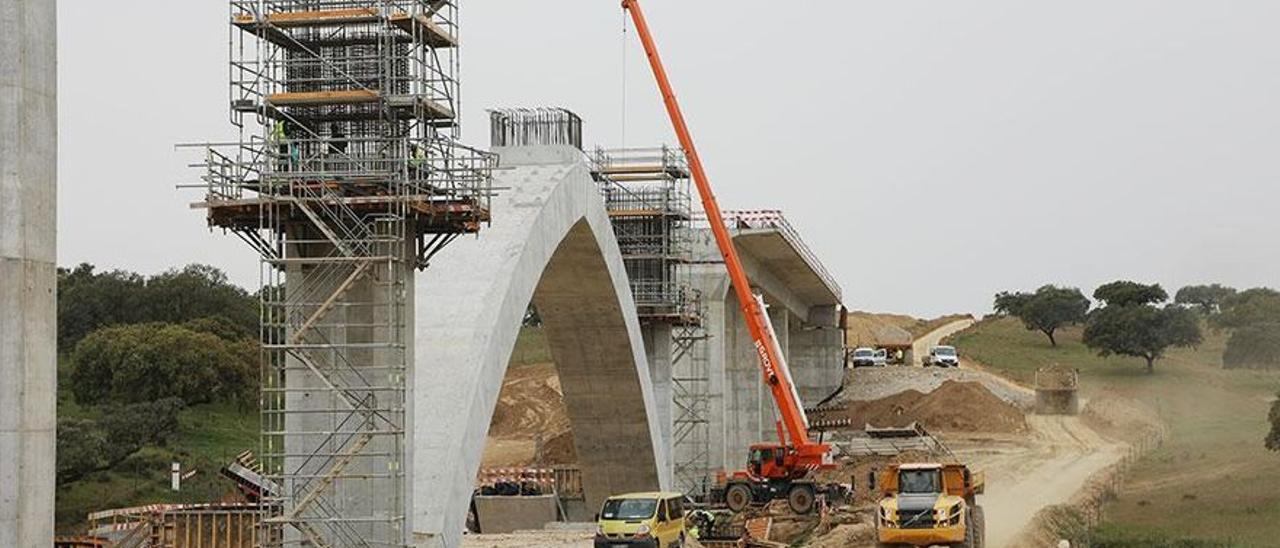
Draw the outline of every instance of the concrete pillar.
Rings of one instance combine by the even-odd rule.
[[[843,333],[838,326],[838,307],[831,305],[811,306],[807,320],[793,322],[789,327],[790,352],[788,359],[800,397],[806,406],[815,405],[838,388],[843,379]]]
[[[760,433],[765,428],[762,413],[762,398],[767,397],[762,388],[762,377],[752,340],[749,334],[735,294],[731,292],[725,302],[724,347],[726,379],[725,394],[726,451],[730,469],[741,468],[744,464],[749,446],[760,441]]]
[[[50,546],[54,530],[56,358],[56,25],[54,1],[0,0],[0,221],[0,336],[0,546]]]
[[[664,446],[673,447],[674,416],[673,418],[674,400],[672,349],[672,326],[668,324],[649,324],[640,326],[649,364],[649,371],[654,393],[655,412],[661,431],[661,438]]]
[[[694,282],[703,293],[703,324],[707,332],[706,350],[708,383],[707,382],[709,414],[708,443],[709,450],[708,465],[712,470],[731,469],[733,461],[727,451],[726,392],[727,388],[725,316],[726,312],[727,278],[722,274],[699,273],[693,276]]]

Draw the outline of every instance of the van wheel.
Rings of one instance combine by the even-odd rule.
[[[745,510],[753,499],[751,489],[746,483],[735,483],[728,486],[725,495],[725,500],[727,505],[730,510],[736,513]]]

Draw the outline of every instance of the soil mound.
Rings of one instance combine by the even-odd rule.
[[[542,449],[543,453],[542,458],[544,465],[568,465],[577,463],[576,449],[573,442],[572,432],[566,431],[555,436],[545,442]]]
[[[849,402],[843,410],[822,415],[822,419],[849,419],[856,429],[868,424],[879,427],[904,427],[916,421],[931,430],[969,432],[1014,433],[1025,431],[1027,427],[1024,412],[993,394],[979,382],[945,381],[936,389],[926,394],[913,390],[908,390],[877,400]]]
[[[539,434],[546,439],[568,430],[569,425],[557,376],[553,364],[538,364],[512,368],[505,377],[489,430],[489,436],[497,438],[511,438],[532,439]]]

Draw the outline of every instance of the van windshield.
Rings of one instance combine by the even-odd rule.
[[[956,354],[956,350],[951,347],[935,347],[934,351],[936,355],[945,356],[953,356]]]
[[[601,515],[601,519],[612,520],[630,520],[647,519],[654,515],[657,505],[657,499],[611,499],[605,502]]]
[[[854,357],[869,357],[873,356],[873,351],[870,349],[857,349],[854,353]]]

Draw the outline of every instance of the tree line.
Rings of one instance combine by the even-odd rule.
[[[1052,346],[1057,346],[1056,331],[1068,325],[1084,324],[1083,342],[1101,356],[1120,355],[1145,359],[1148,372],[1154,372],[1154,365],[1169,348],[1195,346],[1202,341],[1198,316],[1193,311],[1179,304],[1167,305],[1168,295],[1159,285],[1122,280],[1100,286],[1093,292],[1093,299],[1101,305],[1096,307],[1079,289],[1046,285],[1033,292],[1001,292],[995,296],[994,307],[997,314],[1019,318],[1028,330],[1039,331],[1047,336]]]
[[[1195,346],[1202,341],[1201,325],[1231,332],[1223,356],[1224,368],[1280,368],[1280,292],[1269,288],[1254,288],[1241,291],[1218,284],[1192,285],[1178,289],[1170,303],[1169,294],[1159,285],[1122,280],[1100,286],[1091,294],[1098,307],[1077,288],[1046,285],[1033,292],[1002,292],[995,295],[994,306],[996,313],[1016,317],[1029,329],[1045,334],[1053,347],[1057,345],[1056,332],[1064,326],[1084,324],[1083,342],[1102,356],[1123,355],[1143,358],[1149,372],[1169,348]]]
[[[58,484],[69,483],[94,472],[113,468],[147,445],[163,445],[178,429],[178,414],[188,406],[207,403],[230,403],[248,407],[257,400],[258,298],[230,282],[224,273],[216,268],[196,264],[148,277],[121,270],[99,271],[91,264],[58,270],[58,333],[61,398],[74,402],[78,412],[58,416]]]

